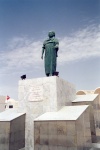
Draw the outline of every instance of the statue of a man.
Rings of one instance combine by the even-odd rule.
[[[44,63],[45,61],[45,72],[46,76],[53,76],[56,71],[57,59],[58,55],[57,54],[59,47],[59,43],[57,39],[55,37],[55,32],[54,31],[50,31],[48,34],[49,38],[48,39],[44,41],[42,49],[42,54],[41,58],[43,59],[43,55],[45,51]]]

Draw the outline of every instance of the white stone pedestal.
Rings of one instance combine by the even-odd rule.
[[[26,112],[26,145],[25,149],[28,150],[33,150],[34,143],[33,132],[33,122],[35,118],[42,114],[46,112],[58,111],[61,107],[68,105],[71,105],[71,102],[75,99],[76,93],[76,91],[74,85],[71,84],[58,77],[54,76],[50,77],[48,77],[32,79],[22,80],[19,81],[19,107],[20,107],[19,111],[22,112]]]
[[[34,111],[38,113],[38,111],[42,112],[51,111],[55,111],[59,110],[62,106],[69,105],[71,105],[71,103],[75,98],[76,93],[74,85],[70,84],[72,83],[67,82],[60,78],[55,76],[53,77],[48,77],[32,79],[22,80],[19,81],[19,97],[20,107],[23,108],[22,110],[29,112],[28,107],[30,103],[33,108],[35,103],[35,107],[33,112],[31,113],[34,113]],[[39,110],[37,110],[36,106],[38,106]],[[41,106],[42,103],[42,108]],[[40,103],[40,107],[39,105]],[[35,109],[36,107],[36,111]]]
[[[77,97],[72,103],[72,105],[89,105],[94,109],[91,111],[91,115],[94,115],[95,126],[96,130],[96,135],[100,137],[100,131],[99,124],[100,126],[99,112],[100,105],[99,102],[99,95],[97,94],[86,94],[88,95],[83,95],[77,96]]]
[[[9,110],[11,109],[5,111],[0,113],[0,150],[19,150],[21,148],[25,147],[25,114],[23,113],[18,113],[17,110]]]
[[[82,150],[86,148],[89,150],[91,143],[91,133],[90,122],[90,118],[89,113],[90,115],[90,109],[88,105],[85,105],[81,106],[67,106],[61,109],[60,111],[56,112],[48,112],[40,116],[34,120],[34,136],[35,141],[34,146],[35,146],[34,150]]]

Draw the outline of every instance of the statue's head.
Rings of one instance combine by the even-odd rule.
[[[48,34],[49,38],[55,37],[55,32],[54,31],[50,31]]]

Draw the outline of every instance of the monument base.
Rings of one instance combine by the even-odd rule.
[[[18,113],[17,110],[7,110],[1,113],[0,114],[0,150],[19,150],[21,148],[25,147],[25,114],[23,113]]]
[[[100,139],[100,127],[99,112],[100,105],[99,102],[99,95],[97,94],[86,94],[88,95],[83,95],[77,96],[77,97],[72,103],[73,106],[78,105],[90,105],[92,107],[91,114],[92,115],[94,116],[95,125],[96,131],[96,135],[99,136]]]
[[[19,83],[19,94],[18,92],[19,100],[19,111],[21,112],[25,112],[26,114],[26,119],[25,140],[26,138],[25,146],[26,150],[33,150],[34,144],[34,135],[32,131],[34,130],[33,123],[34,119],[40,115],[41,115],[44,113],[49,111],[50,112],[55,111],[55,112],[62,108],[64,106],[71,105],[71,102],[75,99],[76,95],[76,93],[75,86],[72,84],[68,82],[67,82],[60,78],[55,76],[51,76],[51,77],[38,78],[34,79],[20,80]]]
[[[34,146],[34,150],[57,150],[79,150],[79,149],[82,150],[86,148],[90,148],[92,140],[91,133],[90,118],[89,113],[90,115],[90,107],[87,105],[83,105],[85,106],[66,106],[59,111],[57,112],[49,112],[42,115],[34,120],[34,142],[35,140]],[[92,132],[94,132],[93,130]]]

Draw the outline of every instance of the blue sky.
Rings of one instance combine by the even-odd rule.
[[[86,89],[84,90],[93,90],[100,86],[100,0],[0,0],[0,63],[0,95],[8,95],[13,98],[17,99],[18,93],[18,82],[22,74],[26,74],[28,78],[36,78],[45,76],[44,69],[44,63],[41,59],[41,55],[42,45],[43,41],[47,38],[48,32],[52,30],[56,32],[56,36],[59,40],[59,47],[60,47],[58,55],[57,69],[60,73],[59,76],[64,79],[76,85],[76,90]]]

